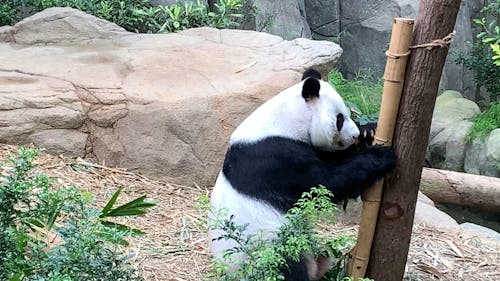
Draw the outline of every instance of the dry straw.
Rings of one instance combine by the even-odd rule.
[[[145,215],[128,221],[127,224],[145,231],[146,235],[132,239],[130,247],[121,250],[128,255],[146,281],[202,281],[207,271],[211,269],[206,229],[198,224],[203,216],[195,209],[200,196],[209,194],[210,189],[196,186],[184,186],[153,179],[117,168],[112,168],[90,162],[42,153],[37,160],[38,170],[54,178],[57,186],[67,186],[72,185],[96,195],[96,205],[102,207],[118,188],[124,187],[123,200],[126,201],[145,194],[156,201],[157,205]],[[459,233],[442,233],[428,227],[414,226],[407,267],[407,275],[413,277],[407,280],[442,280],[491,281],[500,279],[500,244],[472,235],[466,235]],[[356,235],[357,225],[344,223],[339,221],[331,231],[345,235]],[[8,155],[15,155],[15,147],[0,143],[0,162],[4,161]]]

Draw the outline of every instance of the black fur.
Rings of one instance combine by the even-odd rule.
[[[313,98],[319,98],[319,96],[320,84],[318,80],[314,78],[307,78],[304,82],[302,92],[302,97],[307,101],[308,101]]]
[[[309,77],[314,78],[318,80],[322,79],[321,78],[321,74],[317,71],[313,69],[309,69],[304,72],[301,80],[304,80]]]
[[[377,122],[370,122],[363,125],[358,126],[359,128],[360,133],[358,146],[363,148],[369,146],[373,143],[377,125]]]
[[[228,149],[223,166],[223,173],[234,188],[243,194],[268,203],[282,212],[287,212],[300,197],[302,193],[320,184],[326,186],[334,195],[333,201],[337,202],[349,198],[355,198],[394,167],[396,158],[392,149],[380,146],[371,146],[358,153],[348,153],[344,155],[332,153],[328,154],[329,157],[322,157],[323,153],[314,150],[312,146],[306,143],[282,137],[269,137],[255,143],[245,144],[234,144]]]
[[[299,262],[289,261],[287,262],[288,268],[287,268],[282,271],[284,276],[284,280],[289,281],[309,281],[308,271],[306,263],[304,258],[302,258]]]
[[[343,114],[338,114],[337,117],[336,124],[337,130],[339,133],[342,128],[344,123],[344,118]]]

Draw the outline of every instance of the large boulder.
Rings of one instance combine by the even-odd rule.
[[[267,0],[249,0],[246,8],[255,9],[256,14],[243,24],[243,28],[253,30],[269,32],[269,33],[280,36],[287,39],[292,39],[301,37],[306,38],[311,38],[311,32],[306,17],[305,7],[304,0],[271,1]],[[249,8],[248,5],[254,6]]]
[[[393,0],[371,1],[367,0],[355,1],[323,0],[305,1],[306,18],[311,30],[312,37],[316,39],[335,39],[340,41],[342,47],[345,51],[340,62],[340,69],[350,77],[355,76],[359,70],[368,69],[373,72],[375,77],[381,77],[385,68],[386,58],[385,54],[390,37],[393,19],[397,17],[415,18],[418,8],[419,0]],[[455,53],[469,49],[467,42],[474,38],[471,19],[483,17],[478,12],[484,5],[484,1],[475,0],[471,1],[462,1],[455,27],[456,35],[450,49],[450,54],[447,59],[443,77],[442,89],[453,89],[461,92],[469,99],[475,98],[475,88],[472,82],[472,75],[471,71],[462,66],[454,63]]]
[[[484,175],[500,177],[500,128],[499,128],[492,131],[489,136],[486,143],[486,158]]]
[[[393,19],[397,17],[404,17],[415,18],[419,0],[386,0],[378,1],[362,0],[360,1],[340,1],[340,28],[339,32],[343,32],[341,44],[343,49],[347,50],[342,57],[340,63],[341,70],[350,77],[354,75],[361,69],[370,69],[373,73],[375,77],[382,77],[385,66],[386,60],[385,52],[387,49],[392,27]],[[311,13],[307,16],[315,17]]]
[[[7,38],[15,38],[0,43],[0,142],[15,144],[33,143],[46,147],[49,152],[92,158],[107,165],[123,167],[150,175],[165,177],[186,184],[211,184],[219,171],[230,133],[248,114],[267,99],[300,80],[301,74],[307,68],[315,67],[324,74],[334,66],[341,54],[341,47],[330,42],[309,40],[301,38],[290,41],[269,34],[250,31],[197,28],[174,34],[134,34],[70,8],[52,8],[35,15],[12,27]]]
[[[110,38],[127,34],[125,30],[116,24],[103,20],[74,9],[66,9],[55,8],[48,9],[41,13],[38,13],[24,19],[12,28],[13,41],[21,45],[59,43],[75,41],[81,41],[87,39]]]
[[[496,177],[500,177],[500,128],[492,131],[486,139],[474,139],[467,144],[464,163],[464,170],[468,173],[477,174]]]
[[[337,37],[341,32],[340,19],[341,5],[339,0],[309,0],[305,2],[305,9],[307,17],[306,16],[311,32],[311,34],[314,39],[327,40]]]
[[[436,168],[458,171],[464,171],[464,161],[466,154],[466,136],[469,129],[472,125],[471,119],[480,113],[479,107],[473,102],[462,97],[461,93],[454,91],[446,91],[437,98],[432,120],[429,142],[426,158],[430,166]]]

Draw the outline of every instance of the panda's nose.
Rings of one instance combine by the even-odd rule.
[[[359,137],[357,136],[353,136],[354,143],[357,144],[359,143]]]

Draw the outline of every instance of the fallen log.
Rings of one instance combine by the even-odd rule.
[[[489,211],[500,212],[500,178],[491,177],[457,172],[430,168],[423,168],[420,186],[420,190],[431,199],[435,202],[442,203],[450,203],[462,206],[473,207],[471,208]]]

